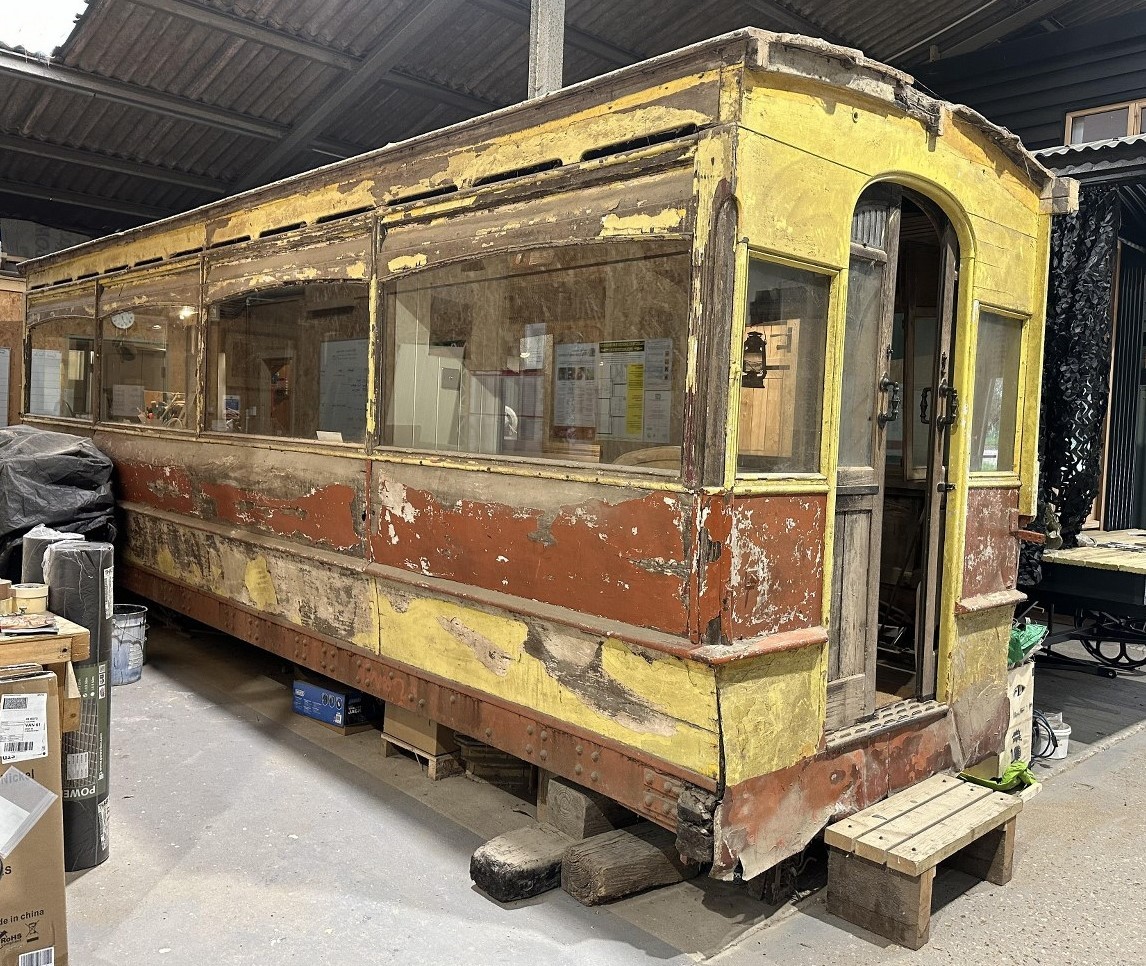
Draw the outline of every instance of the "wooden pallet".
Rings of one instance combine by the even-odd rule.
[[[0,667],[28,663],[39,664],[57,675],[60,712],[61,732],[71,732],[77,730],[80,724],[81,700],[72,662],[86,660],[90,654],[90,633],[86,628],[56,615],[57,633],[41,635],[0,635]]]
[[[389,757],[404,753],[412,754],[419,763],[425,763],[428,777],[433,781],[464,773],[464,767],[457,753],[453,753],[437,755],[429,754],[413,745],[382,731],[383,757]]]
[[[928,942],[934,867],[946,859],[966,873],[1002,885],[1011,879],[1016,822],[1024,800],[943,775],[935,776],[827,828],[824,839],[829,848],[828,911],[908,948],[917,949]]]

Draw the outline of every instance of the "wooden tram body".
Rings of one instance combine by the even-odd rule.
[[[120,583],[198,619],[589,786],[679,833],[682,850],[724,877],[756,875],[803,847],[827,822],[937,772],[978,763],[1001,751],[1008,710],[1005,681],[1020,519],[1032,514],[1048,219],[1070,204],[1070,184],[1054,180],[1006,133],[974,114],[917,93],[906,75],[819,41],[746,29],[487,116],[27,264],[26,421],[91,436],[115,459],[124,523]]]

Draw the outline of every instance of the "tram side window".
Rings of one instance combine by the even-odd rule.
[[[387,286],[382,444],[435,451],[515,455],[680,471],[689,303],[690,256],[686,242],[644,241],[571,246],[488,256],[411,275]]]
[[[972,472],[1013,472],[1015,468],[1015,454],[1017,438],[1018,396],[1023,322],[1019,319],[981,311],[979,317],[972,423],[970,468]]]
[[[35,415],[71,417],[89,419],[92,411],[93,373],[95,338],[95,327],[93,319],[60,318],[35,324],[29,331],[30,352],[26,412]]]
[[[102,420],[181,429],[194,429],[195,335],[198,308],[188,305],[156,305],[152,304],[106,314],[101,320],[102,348],[101,416]]]
[[[365,437],[368,371],[369,295],[366,283],[311,283],[258,291],[213,304],[208,308],[207,430],[339,442],[362,442]]]
[[[740,393],[737,471],[741,474],[820,471],[820,460],[826,336],[831,279],[827,276],[754,258],[750,263],[747,312]]]

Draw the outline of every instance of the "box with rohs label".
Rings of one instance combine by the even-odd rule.
[[[0,666],[0,869],[0,966],[64,966],[68,963],[62,826],[60,730],[56,676],[37,665]]]

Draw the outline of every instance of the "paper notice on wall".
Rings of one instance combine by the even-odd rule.
[[[0,762],[9,763],[42,758],[48,755],[47,693],[0,695]]]
[[[613,439],[664,443],[669,441],[671,421],[672,375],[672,341],[668,339],[600,342],[600,360],[598,384],[598,433]]]
[[[555,367],[554,426],[565,428],[593,428],[597,426],[597,404],[598,394],[596,386],[598,346],[594,343],[559,344],[555,348]]]

